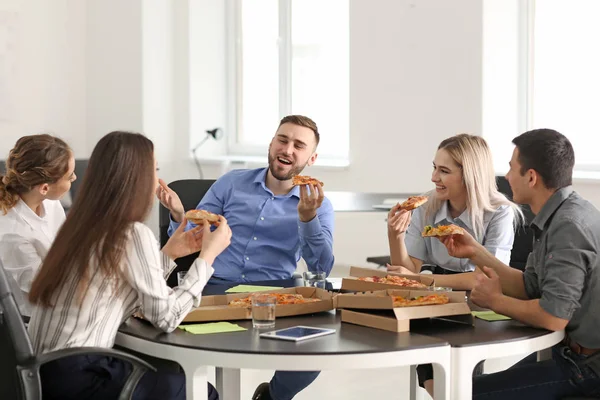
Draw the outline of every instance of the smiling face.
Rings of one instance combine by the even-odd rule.
[[[435,191],[437,198],[444,201],[446,200],[457,201],[466,199],[466,190],[462,176],[462,170],[461,166],[457,164],[445,149],[439,149],[436,153],[433,163],[432,181],[436,187]]]
[[[269,147],[268,161],[271,174],[278,180],[282,181],[289,180],[294,176],[300,174],[305,167],[314,164],[317,157],[316,151],[316,141],[314,132],[310,128],[288,123],[284,123],[278,129]]]

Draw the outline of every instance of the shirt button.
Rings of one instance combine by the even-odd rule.
[[[245,274],[242,274],[241,277],[244,278],[246,277]]]
[[[271,200],[274,200],[274,197],[272,197]]]
[[[248,261],[249,259],[249,257],[244,258]]]
[[[253,240],[257,240],[257,237],[254,237]]]
[[[260,217],[260,220],[264,220],[264,217]]]

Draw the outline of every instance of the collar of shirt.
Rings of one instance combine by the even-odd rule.
[[[453,222],[459,219],[465,226],[471,230],[473,229],[472,226],[471,219],[469,215],[468,210],[463,211],[457,218],[452,218],[450,214],[448,205],[448,201],[444,201],[435,216],[434,223],[437,224],[445,220],[449,222]]]
[[[47,224],[46,212],[44,203],[42,201],[41,207],[42,207],[41,211],[42,215],[40,216],[35,213],[21,198],[14,207],[15,212],[28,224],[35,230],[41,224]]]
[[[543,231],[549,219],[560,206],[574,191],[572,186],[567,186],[558,190],[549,198],[540,211],[534,218],[531,225],[538,229],[539,231]]]
[[[263,189],[269,193],[270,195],[274,196],[271,190],[266,187],[266,178],[268,167],[267,168],[259,169],[257,174],[255,177],[254,182],[261,185]],[[300,198],[299,186],[295,186],[285,195],[281,195],[281,197],[289,197],[294,196]]]

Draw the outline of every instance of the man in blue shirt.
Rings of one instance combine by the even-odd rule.
[[[282,119],[269,147],[267,168],[231,171],[217,180],[203,198],[197,208],[222,215],[227,219],[232,232],[231,245],[213,262],[214,273],[210,283],[229,282],[248,282],[291,278],[301,257],[305,260],[309,270],[330,273],[334,263],[333,248],[334,213],[331,203],[324,195],[321,185],[306,185],[294,187],[292,183],[293,176],[300,174],[306,166],[312,166],[317,158],[316,150],[319,140],[319,134],[316,124],[307,116],[291,115]],[[269,384],[265,383],[258,387],[253,399],[289,400],[318,377],[318,372],[293,372],[277,371]],[[169,235],[179,226],[184,216],[184,209],[177,195],[165,185],[161,184],[158,195],[160,202],[172,212]]]

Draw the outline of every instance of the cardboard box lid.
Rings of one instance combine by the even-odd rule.
[[[426,318],[452,315],[469,314],[470,309],[466,302],[465,296],[465,292],[449,292],[443,293],[449,297],[450,302],[442,305],[432,305],[394,308],[392,296],[414,297],[422,295],[430,295],[431,291],[407,290],[393,290],[389,289],[371,292],[338,294],[334,301],[336,308],[357,309],[385,310],[386,309],[393,310],[396,318],[400,320]]]

